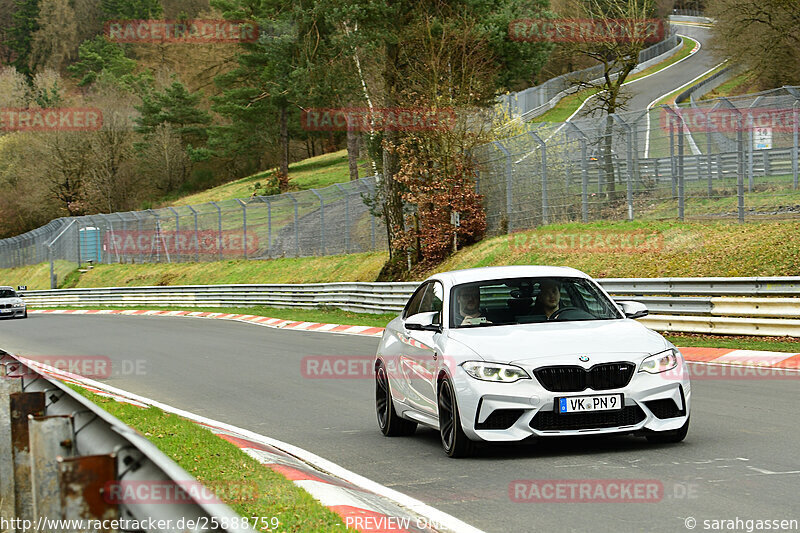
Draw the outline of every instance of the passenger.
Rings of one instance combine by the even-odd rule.
[[[548,319],[558,310],[560,302],[560,284],[555,280],[545,280],[540,283],[540,291],[532,309],[532,314],[545,315]]]

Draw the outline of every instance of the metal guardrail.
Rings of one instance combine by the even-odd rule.
[[[198,496],[191,488],[199,483],[144,437],[58,380],[49,377],[7,352],[0,350],[0,512],[10,533],[32,531],[34,525],[41,531],[228,531],[251,531],[242,525],[242,519],[225,504],[207,496]],[[166,492],[172,490],[174,504],[157,501],[157,497],[116,500],[108,494],[114,483]],[[66,525],[62,520],[82,520],[83,528]],[[106,524],[99,528],[85,526],[100,523]]]
[[[800,326],[793,324],[792,319],[800,319],[800,277],[743,277],[739,278],[687,278],[599,279],[599,283],[617,300],[635,300],[646,304],[651,313],[643,322],[654,329],[666,331],[710,331],[730,333],[754,335],[787,335],[800,336]],[[225,285],[149,287],[87,288],[24,292],[25,301],[32,307],[83,307],[100,306],[123,307],[237,307],[258,306],[310,308],[331,307],[358,312],[387,313],[400,311],[418,283],[375,283],[353,282],[285,285]]]

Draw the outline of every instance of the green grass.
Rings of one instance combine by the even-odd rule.
[[[754,91],[753,85],[756,80],[753,76],[751,72],[745,72],[733,77],[713,90],[702,97],[701,100],[708,100],[721,97],[737,96]]]
[[[185,470],[207,486],[221,488],[217,495],[242,517],[277,517],[279,522],[278,531],[309,531],[332,532],[346,530],[340,517],[315,500],[307,493],[282,475],[259,463],[234,445],[215,435],[209,430],[193,422],[153,407],[144,409],[93,394],[79,387],[72,388],[126,424],[137,430]],[[250,493],[254,487],[257,497],[253,498]]]
[[[677,346],[690,347],[706,347],[757,350],[796,353],[800,353],[800,343],[795,339],[770,338],[742,336],[728,336],[692,334],[670,333],[663,336]]]
[[[800,221],[758,222],[739,224],[732,221],[694,222],[662,221],[607,222],[555,224],[513,234],[486,239],[460,251],[424,275],[435,272],[482,266],[528,264],[551,265],[567,265],[583,271],[594,277],[618,277],[757,276],[761,275],[794,276],[800,274],[800,240],[786,237],[800,232]],[[592,237],[622,234],[628,231],[637,231],[654,239],[653,247],[621,251],[605,248],[558,247],[547,240],[561,234]]]
[[[366,253],[334,256],[291,258],[281,258],[270,260],[235,260],[211,262],[187,263],[101,264],[82,274],[71,286],[84,287],[148,286],[246,283],[253,284],[276,283],[313,283],[343,281],[374,281],[388,256],[383,252]],[[15,280],[27,281],[28,290],[50,289],[49,282],[38,273],[49,268],[46,263],[22,269],[0,269],[0,281]],[[28,270],[36,276],[25,276]]]
[[[16,287],[20,285],[26,285],[29,290],[50,289],[50,276],[49,263],[39,263],[41,264],[5,269],[0,269],[0,285],[4,285]],[[62,260],[58,260],[54,262],[54,271],[57,277],[59,289],[61,287],[64,280],[74,276],[73,272],[77,270],[77,264]]]
[[[289,182],[290,190],[305,190],[315,188],[321,188],[338,183],[350,181],[347,153],[345,149],[290,164],[289,169]],[[250,197],[254,191],[254,184],[259,183],[264,184],[275,169],[259,173],[203,191],[177,199],[168,204],[174,207],[179,206],[199,204],[208,202]],[[361,177],[372,175],[372,170],[367,165],[366,160],[361,159],[359,163],[359,171]]]

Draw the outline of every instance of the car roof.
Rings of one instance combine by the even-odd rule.
[[[15,289],[13,287],[9,286],[0,286],[0,290],[5,289],[9,289],[13,291],[15,291]]]
[[[444,272],[436,274],[428,279],[439,279],[452,285],[496,279],[523,277],[571,277],[590,278],[587,274],[570,267],[534,265],[516,265],[514,266],[499,266],[474,268]]]

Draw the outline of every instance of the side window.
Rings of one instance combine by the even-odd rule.
[[[421,285],[411,298],[405,308],[403,312],[402,318],[404,319],[415,314],[419,313],[420,304],[424,297],[430,283]]]
[[[430,283],[420,304],[420,306],[417,312],[421,313],[426,312],[438,312],[439,314],[436,323],[441,324],[441,313],[443,305],[443,288],[441,284],[437,282]]]

